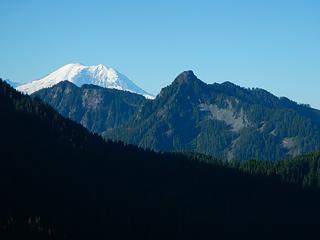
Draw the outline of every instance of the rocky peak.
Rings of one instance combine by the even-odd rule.
[[[180,84],[185,83],[191,83],[195,81],[200,81],[195,75],[193,71],[189,70],[190,71],[185,71],[178,75],[174,81],[175,82]]]

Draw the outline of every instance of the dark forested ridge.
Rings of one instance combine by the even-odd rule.
[[[265,171],[249,174],[249,164],[244,171],[239,171],[236,166],[226,167],[220,162],[205,163],[206,157],[202,156],[168,153],[156,153],[120,143],[104,142],[100,136],[89,133],[84,127],[63,117],[50,107],[39,100],[22,95],[0,80],[0,141],[1,147],[0,170],[1,197],[0,202],[0,239],[207,239],[264,238],[281,239],[312,236],[319,230],[320,198],[318,191],[283,182],[272,174],[265,175]],[[315,162],[320,161],[317,154]]]
[[[270,176],[277,179],[287,183],[292,183],[301,187],[304,187],[316,189],[320,189],[320,152],[316,152],[305,155],[301,155],[294,158],[285,159],[281,161],[263,161],[259,160],[237,161],[221,161],[206,155],[204,155],[193,153],[184,153],[189,159],[213,164],[236,169],[243,172],[247,173],[251,175],[259,175]]]
[[[146,148],[163,151],[192,151],[207,154],[219,159],[238,160],[256,159],[263,160],[277,160],[306,153],[314,152],[320,149],[320,111],[313,109],[306,105],[298,104],[284,97],[279,98],[262,89],[250,89],[242,88],[229,82],[221,84],[206,84],[197,78],[190,70],[179,75],[171,85],[161,90],[160,94],[153,101],[145,100],[140,96],[135,94],[89,86],[80,89],[70,83],[64,83],[49,89],[44,89],[34,94],[50,104],[62,114],[82,124],[90,130],[103,135],[107,139],[119,140]]]

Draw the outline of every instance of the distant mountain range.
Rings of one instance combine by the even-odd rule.
[[[33,94],[51,105],[65,116],[80,123],[90,130],[103,136],[108,139],[119,140],[145,148],[149,148],[160,151],[193,151],[208,154],[217,158],[230,160],[234,159],[243,160],[251,159],[274,160],[282,159],[304,153],[320,150],[320,112],[305,105],[300,105],[286,98],[279,98],[262,89],[246,89],[228,82],[221,84],[207,84],[198,79],[192,71],[186,71],[179,75],[171,85],[161,90],[160,94],[153,100],[146,99],[136,94],[88,85],[84,85],[80,88],[69,82],[63,82],[47,89],[43,89]]]
[[[45,77],[41,79],[37,80],[18,86],[16,90],[29,94],[31,94],[41,89],[51,87],[63,81],[68,81],[73,83],[78,86],[81,86],[85,84],[91,84],[102,87],[107,88],[122,90],[132,92],[145,96],[147,98],[154,98],[153,95],[148,93],[139,87],[128,78],[124,75],[112,68],[109,68],[101,64],[94,66],[85,66],[76,62],[75,64],[68,64],[51,73]]]

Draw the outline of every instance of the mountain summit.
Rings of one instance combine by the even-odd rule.
[[[101,64],[94,66],[87,66],[77,63],[68,64],[51,73],[45,77],[41,79],[33,81],[17,87],[17,90],[30,94],[44,88],[49,88],[63,81],[68,81],[73,83],[78,86],[81,86],[85,84],[91,84],[106,88],[110,88],[114,89],[123,90],[136,93],[144,96],[147,98],[153,98],[153,96],[145,91],[139,87],[128,78],[124,75],[112,68],[109,68]]]
[[[175,80],[179,82],[185,82],[189,81],[193,79],[197,79],[197,78],[192,70],[187,70],[189,71],[185,71],[178,75]]]

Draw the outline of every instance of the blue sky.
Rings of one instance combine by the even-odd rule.
[[[127,0],[103,1],[94,0],[80,1],[57,0],[53,1],[37,0],[0,0],[0,54],[0,76],[15,81],[25,82],[39,78],[68,63],[79,62],[88,65],[93,65],[101,63],[119,70],[147,91],[157,94],[163,86],[170,84],[181,71],[192,69],[199,78],[208,83],[230,81],[242,86],[264,88],[279,96],[286,96],[301,103],[309,103],[320,110],[320,96],[318,92],[320,88],[320,1],[304,0],[259,0],[183,1],[166,0],[158,1]]]

